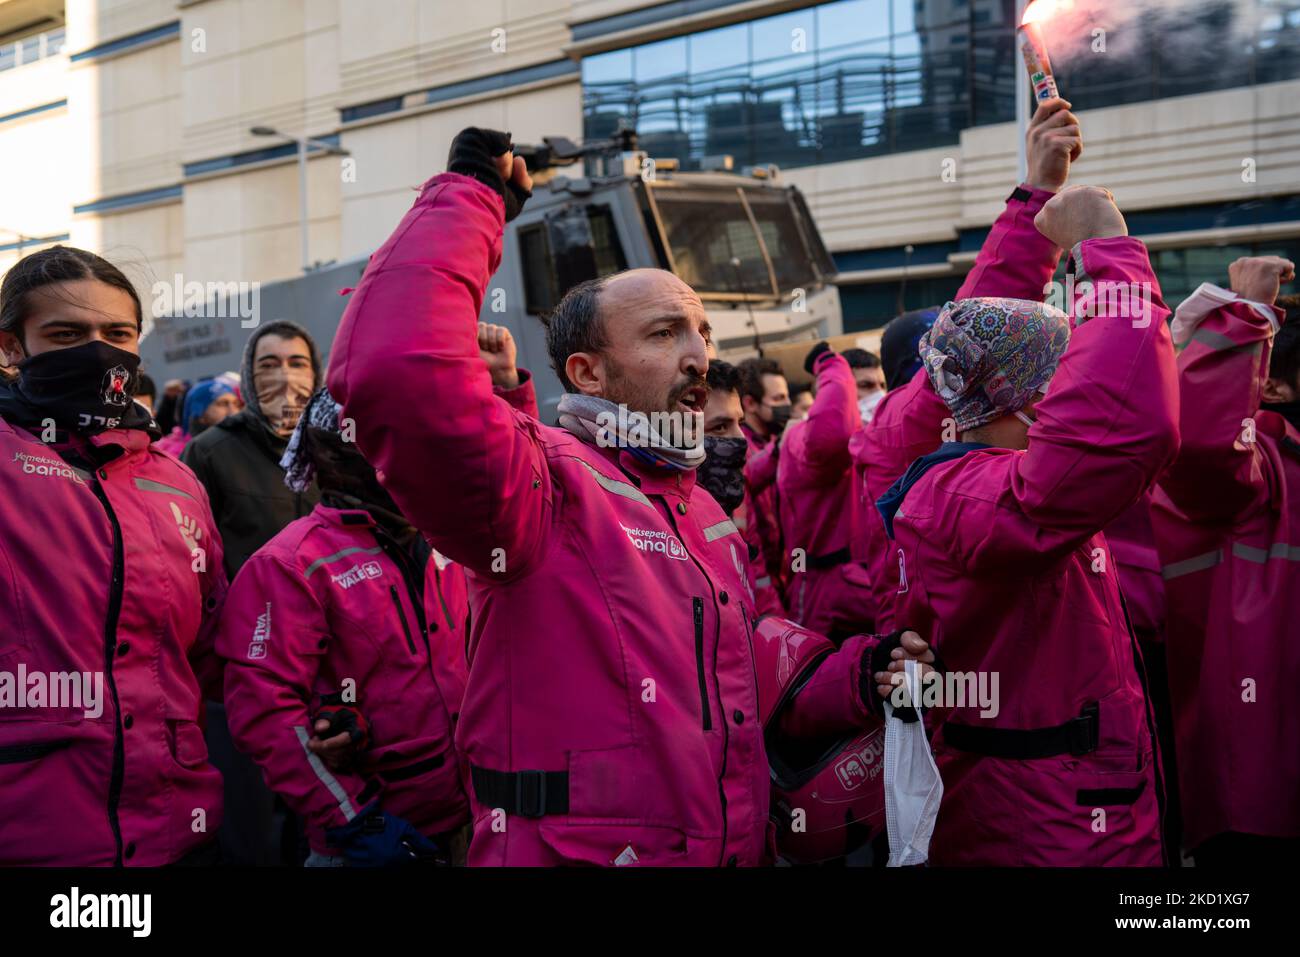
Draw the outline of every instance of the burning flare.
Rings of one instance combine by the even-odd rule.
[[[1026,9],[1021,21],[1021,25],[1041,23],[1061,12],[1066,11],[1073,7],[1073,0],[1033,0]]]
[[[1035,101],[1040,102],[1054,98],[1059,95],[1043,34],[1043,24],[1057,14],[1072,7],[1074,0],[1033,0],[1025,10],[1018,32],[1023,55],[1029,75]]]

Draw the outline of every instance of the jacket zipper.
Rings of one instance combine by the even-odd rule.
[[[395,586],[390,585],[390,595],[399,615],[410,653],[416,655],[417,651],[399,595]]]
[[[115,842],[114,867],[123,867],[123,842],[119,817],[119,804],[124,781],[125,747],[119,695],[112,667],[116,656],[116,634],[122,601],[124,584],[124,550],[121,527],[104,490],[98,482],[92,482],[91,486],[109,518],[113,535],[113,564],[104,639],[105,671],[114,707],[114,754],[106,809]]]
[[[694,632],[698,683],[701,702],[702,722],[703,730],[708,731],[712,729],[711,712],[709,702],[705,669],[703,603],[703,599],[699,597],[692,598],[693,608]]]
[[[722,866],[726,851],[729,829],[729,823],[727,817],[727,800],[724,783],[729,751],[729,729],[725,719],[720,723],[723,736],[723,763],[717,779],[718,794],[722,819],[722,833],[717,866]],[[713,581],[703,566],[682,541],[683,548],[710,587],[714,595],[715,612],[718,605]],[[695,598],[694,603],[697,610],[696,625],[696,633],[702,646],[702,620],[703,598]],[[672,516],[672,510],[665,501],[665,511],[669,525],[681,540],[680,531],[676,522]],[[720,643],[721,613],[715,614],[715,643]],[[703,667],[703,654],[696,656],[701,670]],[[721,707],[721,696],[715,672],[715,682]],[[707,699],[707,684],[701,689]]]

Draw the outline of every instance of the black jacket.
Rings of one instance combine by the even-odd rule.
[[[284,483],[284,472],[278,464],[288,442],[271,432],[257,415],[246,409],[207,429],[190,441],[180,459],[193,470],[208,492],[214,517],[222,537],[226,572],[231,581],[246,560],[290,522],[308,513],[320,499],[315,484],[305,493],[294,493]]]

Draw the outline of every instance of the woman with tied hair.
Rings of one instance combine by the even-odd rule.
[[[17,377],[0,385],[0,621],[0,672],[28,676],[22,687],[0,688],[0,790],[4,804],[0,865],[118,866],[210,861],[215,855],[214,835],[222,817],[221,779],[209,760],[199,722],[202,694],[221,696],[221,672],[212,649],[215,616],[227,590],[220,542],[203,487],[188,469],[150,444],[159,434],[150,411],[132,400],[142,316],[139,294],[116,266],[86,250],[56,245],[23,258],[8,271],[0,288],[0,361],[17,368]]]
[[[1074,186],[1050,199],[1034,219],[1039,232],[1070,253],[1076,278],[1096,285],[1148,283],[1154,295],[1138,315],[1102,297],[1076,305],[1073,330],[1065,313],[1040,303],[1013,299],[970,299],[945,306],[919,347],[933,389],[948,407],[957,435],[914,463],[877,504],[901,562],[895,612],[932,644],[953,672],[997,675],[1000,692],[993,708],[957,701],[936,723],[933,751],[945,788],[932,843],[934,864],[1023,866],[1160,865],[1162,799],[1152,713],[1140,653],[1121,598],[1119,578],[1103,529],[1147,492],[1178,450],[1178,388],[1166,309],[1144,245],[1128,236],[1125,221],[1107,190]]]

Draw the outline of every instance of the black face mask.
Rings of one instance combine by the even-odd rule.
[[[769,427],[773,435],[781,434],[790,420],[793,406],[789,402],[788,404],[769,406],[772,416]]]
[[[1289,402],[1273,403],[1262,403],[1261,408],[1267,411],[1273,412],[1282,416],[1296,429],[1300,430],[1300,398]]]
[[[118,428],[131,428],[158,431],[152,415],[132,398],[140,360],[138,356],[97,340],[75,347],[51,350],[25,359],[18,365],[19,375],[0,404],[0,414],[25,426],[43,425],[45,419],[52,419],[57,428],[86,435]]]
[[[742,437],[704,436],[704,445],[706,452],[705,460],[697,469],[697,481],[710,493],[729,516],[738,508],[744,498],[744,467],[748,449],[748,441]]]

